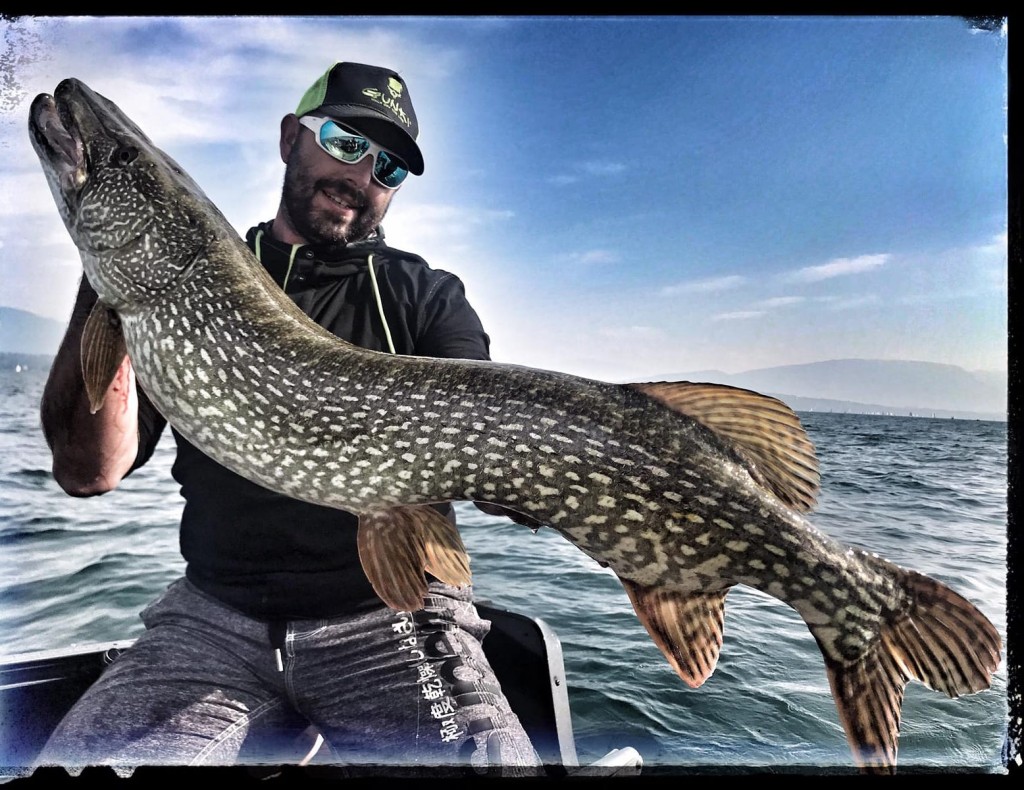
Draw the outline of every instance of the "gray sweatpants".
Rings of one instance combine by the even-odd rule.
[[[61,721],[37,761],[37,765],[87,766],[283,764],[303,758],[294,735],[311,722],[324,737],[327,754],[316,759],[346,766],[453,767],[471,774],[487,770],[512,775],[538,774],[539,760],[515,714],[511,710],[480,647],[490,624],[479,617],[467,591],[432,583],[425,609],[411,614],[382,607],[360,616],[327,620],[289,621],[274,628],[217,602],[182,577],[140,613],[147,631],[111,664]],[[290,734],[280,735],[282,726],[291,723]]]

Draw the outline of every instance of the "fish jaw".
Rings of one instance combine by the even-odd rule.
[[[53,94],[38,94],[29,112],[29,134],[61,217],[82,258],[85,274],[105,305],[119,311],[136,304],[155,304],[187,273],[200,252],[215,235],[206,217],[220,214],[191,179],[171,158],[153,146],[144,133],[113,103],[75,78],[60,81]]]
[[[30,140],[39,158],[52,195],[60,215],[72,237],[76,237],[75,229],[81,190],[87,181],[87,167],[84,145],[73,118],[63,118],[54,97],[48,94],[39,94],[30,107],[29,126]],[[65,102],[61,107],[68,113],[68,106]]]

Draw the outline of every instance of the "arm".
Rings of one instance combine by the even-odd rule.
[[[41,415],[43,433],[52,452],[54,478],[65,492],[73,496],[91,496],[112,490],[131,470],[145,461],[151,453],[163,424],[154,419],[155,411],[145,398],[138,395],[133,368],[126,356],[108,390],[104,406],[95,414],[90,414],[82,373],[80,348],[82,332],[97,295],[83,275],[68,329],[52,365],[42,396]],[[146,438],[147,453],[140,453],[140,404],[144,404],[143,424],[147,427],[146,434],[157,434]]]

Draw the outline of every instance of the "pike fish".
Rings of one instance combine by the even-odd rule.
[[[975,605],[939,581],[828,537],[806,520],[820,488],[815,450],[792,409],[773,398],[742,389],[691,382],[651,382],[621,385],[510,364],[394,355],[357,348],[315,325],[277,286],[199,186],[113,103],[73,78],[31,104],[29,132],[61,215],[81,255],[85,275],[100,296],[83,335],[83,375],[95,411],[126,354],[145,393],[173,426],[201,450],[247,479],[292,497],[356,513],[361,563],[380,597],[395,610],[420,609],[428,572],[454,585],[470,583],[469,561],[457,531],[429,504],[463,500],[531,527],[552,528],[617,575],[642,624],[683,681],[697,688],[714,672],[722,644],[726,595],[735,585],[746,585],[784,602],[801,615],[823,656],[831,691],[856,764],[871,773],[895,770],[903,693],[912,678],[952,697],[985,690],[1001,660],[1001,635]]]

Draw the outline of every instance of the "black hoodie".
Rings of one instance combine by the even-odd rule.
[[[361,568],[356,550],[356,517],[339,510],[305,503],[273,492],[236,475],[195,448],[175,431],[178,452],[172,470],[185,500],[179,542],[189,578],[198,588],[251,616],[266,619],[319,619],[381,606]],[[349,244],[340,256],[328,257],[313,246],[284,244],[271,238],[268,222],[249,230],[245,239],[280,286],[314,320],[338,336],[366,348],[409,355],[489,359],[489,340],[456,275],[429,267],[421,257],[386,246],[381,228],[368,240]],[[140,409],[140,465],[149,458],[166,423],[147,407]],[[372,264],[387,329],[381,317],[368,269]]]

